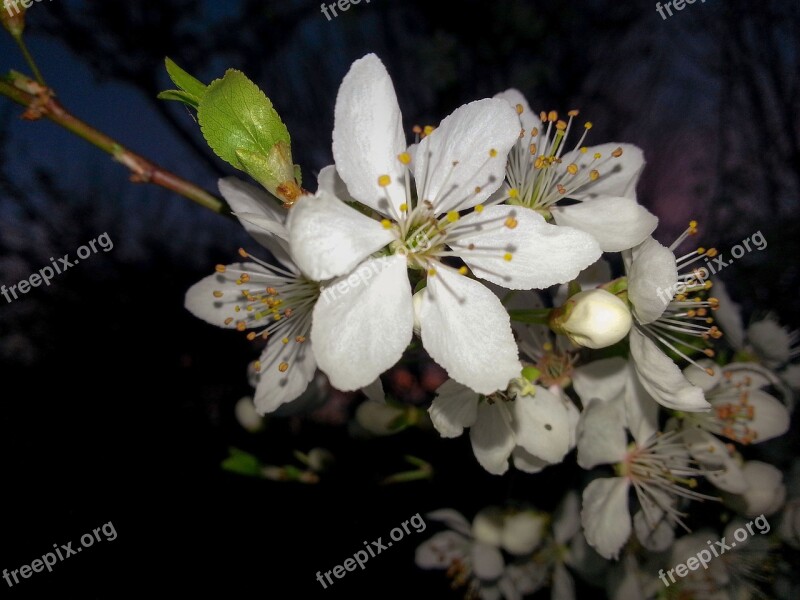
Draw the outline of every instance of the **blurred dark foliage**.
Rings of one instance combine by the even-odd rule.
[[[455,504],[469,516],[488,503],[501,503],[509,493],[550,510],[576,471],[558,466],[535,478],[515,474],[502,481],[480,470],[465,439],[446,442],[413,430],[392,438],[353,442],[345,430],[316,422],[275,419],[259,437],[247,436],[232,419],[233,403],[248,392],[244,368],[257,352],[243,338],[192,319],[182,308],[184,290],[249,241],[235,224],[157,190],[131,187],[109,160],[100,170],[70,163],[70,170],[86,169],[83,186],[64,187],[59,165],[37,167],[36,173],[13,171],[3,129],[0,135],[0,276],[8,286],[107,230],[116,246],[9,305],[0,299],[0,347],[6,411],[0,432],[9,502],[0,532],[4,540],[3,567],[14,568],[110,519],[117,525],[118,540],[59,566],[57,576],[38,575],[12,591],[20,597],[56,588],[66,597],[120,597],[118,590],[150,590],[155,576],[180,591],[227,589],[226,598],[257,589],[281,598],[320,592],[314,574],[328,569],[414,513]],[[328,22],[315,1],[205,3],[198,0],[137,0],[133,2],[82,2],[63,0],[31,12],[30,27],[68,49],[102,81],[130,84],[164,119],[148,125],[157,159],[159,138],[175,137],[215,175],[230,172],[207,148],[188,112],[155,99],[168,84],[162,65],[166,55],[207,82],[231,67],[242,69],[267,92],[291,129],[295,157],[312,189],[315,173],[329,162],[335,92],[351,61],[373,51],[384,60],[395,82],[406,125],[435,123],[460,104],[514,86],[525,92],[535,109],[579,109],[595,124],[590,141],[622,140],[644,147],[648,161],[639,199],[663,219],[659,239],[669,243],[692,216],[701,218],[702,242],[723,251],[760,229],[770,246],[729,268],[723,276],[748,312],[774,309],[785,323],[797,326],[800,175],[800,5],[794,2],[729,0],[695,6],[663,22],[650,5],[599,0],[585,2],[372,0]],[[328,597],[444,597],[442,575],[413,569],[413,549],[428,531],[323,592]],[[292,449],[331,448],[342,466],[335,479],[313,488],[239,478],[218,469],[230,446],[238,446],[276,464],[290,463]],[[381,488],[376,480],[405,467],[400,457],[408,452],[434,462],[436,481]],[[144,126],[122,110],[119,119],[133,129]],[[19,114],[0,103],[5,124]],[[76,113],[90,117],[90,109],[74,106]]]

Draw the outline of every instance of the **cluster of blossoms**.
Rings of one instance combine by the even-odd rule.
[[[485,509],[471,523],[451,509],[430,514],[450,528],[419,547],[416,560],[422,568],[440,568],[472,598],[517,598],[550,586],[553,598],[575,597],[573,572],[619,599],[656,597],[664,589],[656,573],[693,542],[689,532],[691,502],[717,506],[716,515],[771,516],[783,510],[779,536],[788,544],[800,547],[800,504],[788,497],[780,468],[751,458],[749,447],[782,435],[788,430],[794,390],[800,381],[795,334],[787,334],[772,317],[746,329],[721,285],[697,280],[694,264],[716,251],[703,248],[678,250],[698,231],[694,222],[667,248],[652,237],[659,220],[636,202],[636,185],[645,164],[641,150],[629,144],[585,145],[592,123],[578,124],[574,110],[563,121],[555,111],[535,113],[516,89],[458,107],[436,127],[415,128],[416,140],[408,145],[392,80],[379,59],[371,54],[355,62],[341,84],[336,102],[332,165],[319,172],[317,193],[302,193],[287,211],[265,191],[234,179],[221,180],[219,189],[244,227],[273,257],[269,262],[240,249],[241,262],[223,266],[188,290],[186,308],[208,322],[267,340],[260,358],[252,366],[255,409],[261,416],[298,401],[320,371],[338,391],[364,390],[371,407],[385,403],[380,376],[399,362],[415,338],[447,375],[426,412],[434,429],[445,439],[468,433],[476,460],[487,472],[500,476],[512,468],[532,475],[574,456],[582,477],[580,491],[567,490],[554,515],[519,507]],[[756,558],[740,553],[708,573],[674,583],[675,598],[750,598],[757,594],[752,572]],[[731,352],[712,349],[724,330]],[[681,290],[665,300],[662,290]],[[757,550],[766,557],[770,544]]]

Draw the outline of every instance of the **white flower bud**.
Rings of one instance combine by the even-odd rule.
[[[518,556],[530,554],[538,547],[542,540],[545,521],[543,517],[531,511],[526,511],[506,518],[502,529],[502,547],[510,553]]]
[[[355,414],[355,418],[359,425],[372,434],[380,436],[391,435],[399,430],[392,427],[394,422],[403,415],[403,410],[385,403],[367,400],[358,407]]]
[[[632,318],[630,310],[620,298],[603,289],[592,289],[580,292],[571,297],[563,307],[555,310],[551,322],[551,327],[558,333],[564,334],[574,343],[584,347],[596,349],[607,347],[620,341],[628,334],[632,324]]]
[[[472,536],[479,542],[500,548],[502,542],[503,514],[497,507],[487,507],[480,511],[473,520],[472,527]]]
[[[255,433],[263,429],[264,425],[263,418],[257,413],[251,397],[247,396],[241,398],[236,404],[234,410],[235,416],[239,424],[246,430],[251,433]]]

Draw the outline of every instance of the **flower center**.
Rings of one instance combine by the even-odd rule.
[[[611,171],[611,162],[622,155],[623,149],[619,147],[606,156],[599,152],[588,155],[589,149],[582,145],[592,125],[591,121],[584,123],[582,135],[572,150],[564,154],[567,139],[572,128],[574,118],[580,113],[572,109],[568,114],[568,121],[560,120],[557,111],[540,112],[541,128],[536,127],[527,132],[523,129],[515,146],[510,153],[506,173],[506,177],[509,188],[507,202],[532,208],[547,218],[550,214],[549,207],[600,178],[603,171]],[[517,111],[521,114],[524,108],[518,104]]]

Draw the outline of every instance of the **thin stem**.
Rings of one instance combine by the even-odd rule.
[[[12,35],[16,42],[26,62],[33,73],[36,79],[42,86],[46,86],[44,79],[33,57],[30,53],[21,33],[18,35]]]
[[[45,117],[112,156],[118,162],[126,166],[132,172],[131,181],[139,183],[150,183],[173,191],[219,214],[230,215],[230,210],[226,204],[201,188],[129,150],[110,137],[94,128],[72,115],[55,99],[52,90],[21,74],[13,72],[7,77],[0,80],[0,94],[27,108],[23,115],[23,119],[34,120]]]

